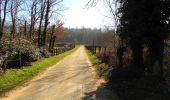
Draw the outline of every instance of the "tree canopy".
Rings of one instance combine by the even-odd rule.
[[[118,18],[119,16],[119,25],[118,29],[120,34],[120,37],[124,40],[126,40],[126,42],[131,48],[133,52],[134,61],[134,65],[139,68],[142,68],[143,72],[144,71],[143,60],[143,49],[144,45],[147,45],[149,49],[151,61],[150,62],[152,67],[157,61],[159,62],[160,70],[162,70],[163,57],[164,45],[164,40],[168,38],[170,31],[170,1],[168,0],[121,0],[117,0],[119,4],[120,4]],[[162,74],[164,72],[160,71],[161,75]]]

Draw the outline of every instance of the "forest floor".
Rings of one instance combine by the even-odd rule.
[[[42,74],[36,77],[22,86],[15,89],[8,93],[5,97],[1,98],[0,99],[1,100],[119,100],[119,98],[111,91],[109,87],[105,86],[105,81],[97,76],[96,72],[88,58],[87,54],[85,53],[85,49],[82,45],[79,49],[72,54],[66,57],[53,66],[51,67]]]

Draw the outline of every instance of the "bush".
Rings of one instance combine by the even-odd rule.
[[[41,57],[45,58],[49,58],[51,54],[48,52],[49,51],[44,48],[41,48],[39,52],[40,52]]]
[[[16,37],[18,36],[12,37],[11,36],[11,35],[6,33],[1,40],[1,47],[0,45],[1,52],[5,52],[3,53],[7,55],[7,57],[3,59],[6,60],[6,64],[8,67],[9,68],[16,67],[14,68],[26,65],[30,65],[32,61],[36,61],[41,58],[41,54],[39,49],[37,49],[37,47],[30,41],[25,38],[21,37]]]

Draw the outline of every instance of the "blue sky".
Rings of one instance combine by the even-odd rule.
[[[88,0],[64,0],[63,3],[63,4],[67,10],[65,11],[64,12],[64,24],[65,27],[76,28],[76,27],[79,28],[83,27],[92,28],[98,28],[102,27],[104,20],[104,18],[102,14],[101,13],[101,7],[98,7],[101,5],[97,5],[99,6],[93,8],[85,9],[85,5],[87,4]]]

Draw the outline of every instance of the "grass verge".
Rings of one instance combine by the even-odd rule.
[[[0,76],[0,95],[1,95],[11,89],[17,86],[22,84],[31,79],[31,78],[47,68],[55,64],[62,59],[67,56],[71,54],[79,48],[79,46],[76,46],[75,48],[64,53],[60,54],[59,55],[48,58],[45,58],[39,61],[33,62],[32,66],[23,67],[22,69],[18,69],[17,71],[9,73],[9,72],[4,74],[1,78]]]
[[[110,70],[109,66],[101,62],[101,60],[91,52],[89,50],[85,49],[86,53],[88,56],[88,57],[90,60],[92,64],[95,68],[97,72],[98,75],[106,80],[107,80],[109,76]]]

